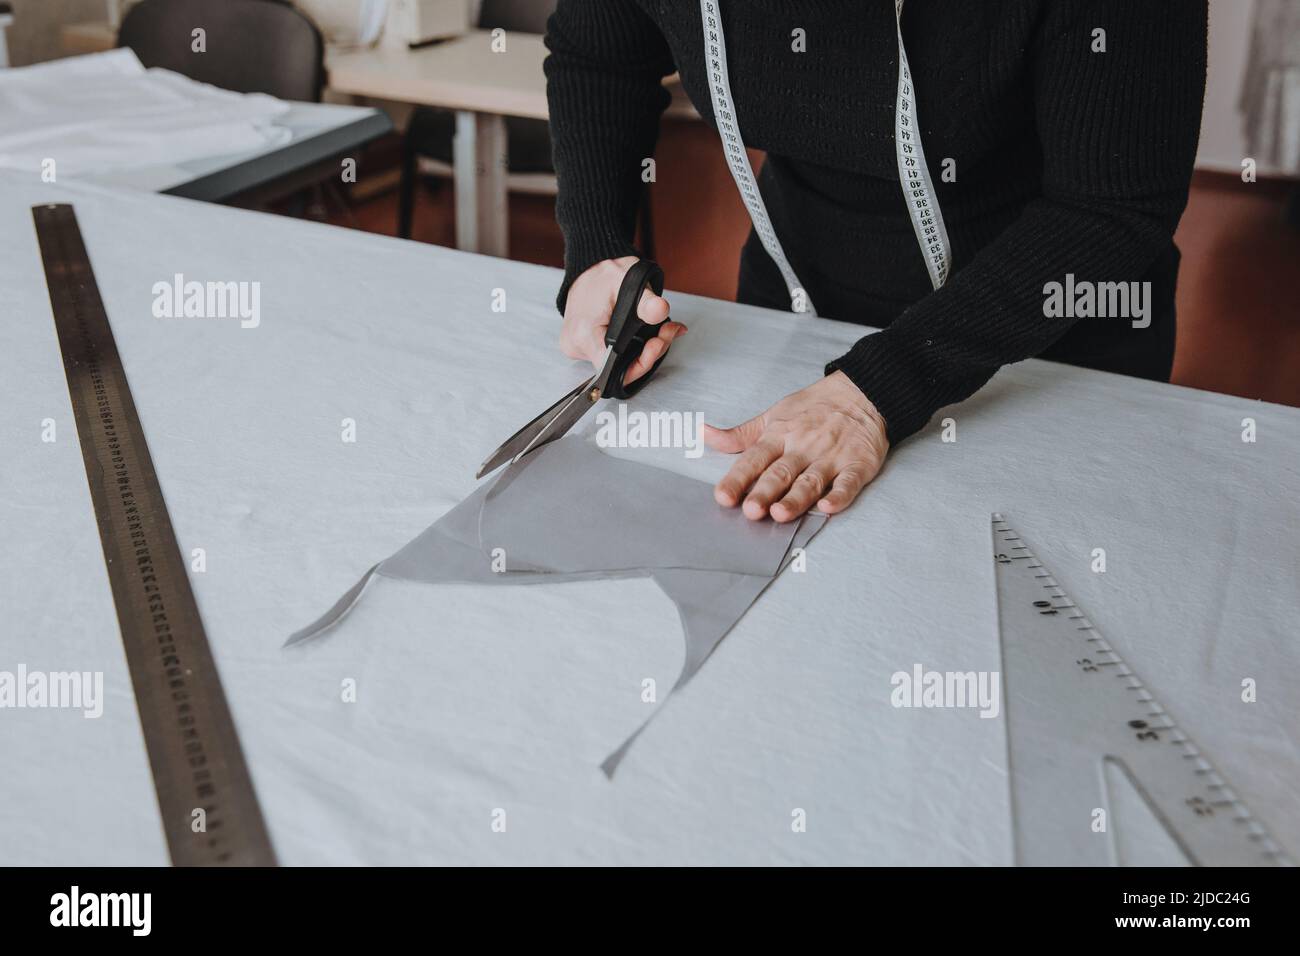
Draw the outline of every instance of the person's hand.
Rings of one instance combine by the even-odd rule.
[[[841,370],[783,399],[762,414],[738,426],[725,430],[705,425],[704,441],[714,450],[742,454],[715,488],[715,500],[729,508],[743,502],[743,513],[755,521],[769,514],[778,522],[790,522],[816,504],[820,512],[831,514],[844,510],[881,469],[889,448],[884,421],[876,408]]]
[[[630,267],[638,261],[635,256],[600,261],[586,270],[571,285],[566,303],[559,345],[568,358],[590,361],[598,369],[607,351],[604,338],[624,275]],[[668,301],[647,288],[639,301],[637,313],[641,320],[650,324],[664,323],[657,337],[647,342],[641,354],[624,375],[624,384],[628,384],[647,373],[667,351],[673,339],[688,329],[677,321],[668,321],[669,307]]]

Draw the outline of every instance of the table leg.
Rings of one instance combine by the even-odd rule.
[[[453,152],[454,162],[457,248],[500,257],[508,256],[507,134],[503,116],[457,110]]]

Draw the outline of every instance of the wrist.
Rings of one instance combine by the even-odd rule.
[[[843,371],[838,369],[825,376],[824,381],[827,385],[841,400],[850,404],[859,409],[884,432],[887,427],[883,417],[875,405],[849,376]]]
[[[637,256],[623,256],[614,258],[608,258],[597,261],[576,276],[570,286],[570,290],[577,287],[594,281],[599,282],[604,275],[611,274],[620,278],[637,260]]]
[[[602,264],[630,259],[634,260],[638,257],[635,247],[628,242],[609,237],[599,237],[581,242],[566,234],[565,263],[565,272],[556,301],[558,310],[563,314],[567,304],[567,299],[573,285],[584,275]]]

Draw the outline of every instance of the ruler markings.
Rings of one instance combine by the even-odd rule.
[[[157,796],[163,829],[174,865],[275,865],[275,859],[144,435],[73,208],[63,203],[33,207],[33,215],[91,498]]]
[[[995,553],[1013,814],[1017,863],[1037,865],[1105,865],[1116,861],[1109,836],[1091,832],[1092,810],[1108,805],[1101,769],[1106,763],[1119,767],[1179,848],[1195,864],[1291,865],[1291,859],[1129,666],[1082,615],[1058,615],[1057,610],[1075,608],[1067,593],[1025,546],[1032,563],[1017,566],[1010,555]],[[994,544],[1021,539],[997,513],[993,517]],[[1094,683],[1098,671],[1113,666],[1122,685]],[[1057,642],[1046,633],[1061,620],[1072,622]],[[1052,601],[1035,600],[1042,588],[1060,590]],[[1177,749],[1151,749],[1161,738]]]

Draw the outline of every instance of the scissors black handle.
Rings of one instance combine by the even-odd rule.
[[[662,356],[645,375],[628,385],[623,382],[625,373],[641,354],[647,342],[658,336],[662,324],[644,323],[636,314],[643,291],[649,286],[658,296],[662,294],[664,286],[664,272],[658,264],[648,259],[640,259],[629,268],[622,282],[611,316],[605,338],[606,345],[614,348],[615,362],[603,398],[626,399],[635,394],[649,381],[663,360]]]

